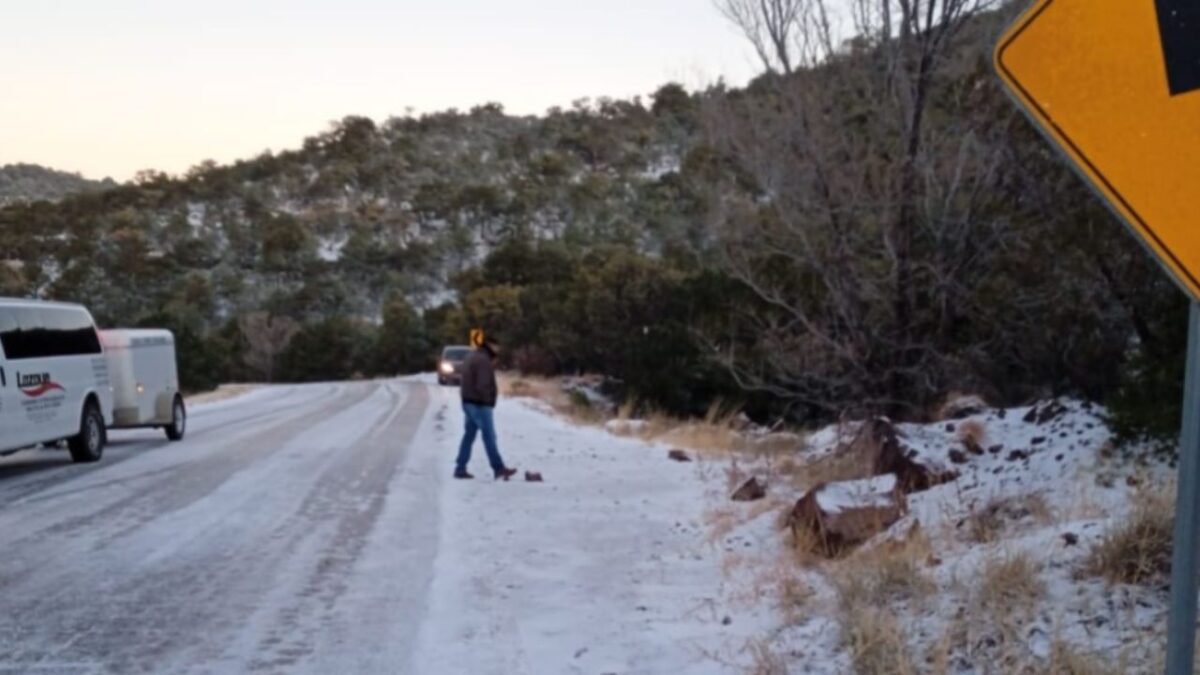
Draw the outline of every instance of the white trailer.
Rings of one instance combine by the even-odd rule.
[[[169,440],[181,441],[186,430],[187,413],[179,387],[174,336],[170,331],[151,329],[114,329],[100,332],[108,362],[109,377],[113,388],[113,428],[163,428]]]

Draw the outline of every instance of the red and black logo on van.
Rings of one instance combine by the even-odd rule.
[[[39,398],[53,391],[65,391],[65,387],[54,381],[48,373],[36,374],[23,374],[17,373],[17,386],[24,395],[31,398]]]

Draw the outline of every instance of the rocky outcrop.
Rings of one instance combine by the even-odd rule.
[[[872,455],[873,476],[881,476],[891,474],[897,478],[900,490],[906,494],[923,491],[958,478],[958,473],[940,466],[930,461],[919,458],[917,454],[902,442],[894,424],[886,418],[876,418],[864,426],[860,433],[860,437],[866,434],[865,443]]]

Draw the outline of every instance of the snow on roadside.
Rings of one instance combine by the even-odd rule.
[[[771,614],[728,605],[721,560],[734,546],[753,547],[761,543],[735,537],[717,547],[709,544],[702,518],[713,483],[704,479],[707,463],[682,464],[667,461],[663,448],[562,421],[531,400],[503,400],[496,413],[501,449],[510,465],[543,473],[546,483],[493,483],[481,447],[471,462],[476,481],[455,481],[449,478],[463,418],[453,389],[435,392],[435,422],[417,443],[444,453],[444,471],[440,472],[442,531],[428,615],[422,629],[411,672],[520,674],[589,673],[739,673],[747,642],[768,630]]]

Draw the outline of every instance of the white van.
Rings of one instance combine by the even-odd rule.
[[[0,298],[0,455],[40,443],[51,443],[66,439],[73,459],[78,462],[93,462],[101,458],[106,440],[106,427],[112,420],[112,398],[107,363],[95,324],[89,312],[79,305]]]
[[[186,409],[179,388],[174,335],[169,331],[153,329],[117,329],[101,331],[100,335],[108,361],[108,367],[114,395],[113,428],[163,428],[171,441],[181,441],[186,430]]]

